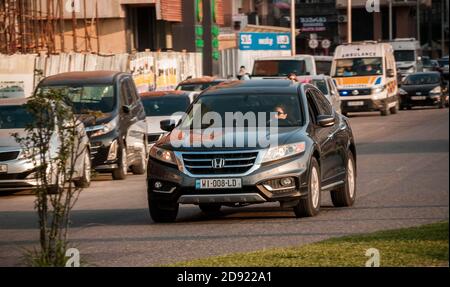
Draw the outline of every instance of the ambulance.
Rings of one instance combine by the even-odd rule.
[[[337,47],[333,61],[332,68],[332,76],[338,88],[342,105],[342,112],[345,116],[350,112],[361,112],[378,111],[384,116],[398,113],[399,107],[397,72],[396,63],[392,46],[387,43],[379,43],[371,41],[341,45]]]

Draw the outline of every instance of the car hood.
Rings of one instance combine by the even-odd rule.
[[[258,132],[254,131],[234,131],[233,136],[230,136],[234,145],[227,148],[225,144],[228,137],[225,133],[223,129],[215,129],[212,137],[212,131],[202,138],[202,131],[183,131],[177,129],[163,137],[158,143],[158,146],[168,149],[177,151],[212,150],[222,150],[251,149],[264,149],[268,147],[263,142],[267,142],[271,135],[278,145],[282,145],[304,141],[305,139],[305,127],[291,127],[287,128],[280,128],[274,133],[270,134],[270,129],[266,129],[266,134],[265,141],[262,142],[258,142]],[[182,140],[190,143],[190,147],[177,147],[171,144],[171,138]],[[221,143],[223,147],[210,147],[214,143]],[[243,138],[244,140],[243,144],[238,145],[242,140]],[[254,145],[256,140],[256,146]]]
[[[0,148],[20,148],[21,146],[16,140],[16,139],[13,135],[13,134],[17,134],[19,138],[23,138],[27,136],[27,132],[23,129],[3,129],[1,130],[0,131]]]
[[[440,85],[438,84],[433,84],[429,85],[402,85],[401,88],[405,91],[409,93],[417,93],[415,92],[427,93]]]
[[[114,114],[111,113],[93,112],[89,114],[85,114],[77,115],[77,116],[82,123],[86,126],[84,127],[90,127],[107,123],[114,119]]]
[[[147,126],[147,130],[148,134],[161,134],[166,132],[162,130],[161,131],[160,125],[161,121],[166,120],[174,120],[177,122],[183,117],[179,116],[156,116],[154,117],[148,117],[146,118]]]

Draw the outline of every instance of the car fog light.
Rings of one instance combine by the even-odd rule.
[[[283,178],[280,182],[283,187],[291,186],[293,185],[293,181],[292,178]]]
[[[154,186],[156,189],[160,189],[164,186],[163,185],[161,182],[157,181],[158,182],[155,182]]]

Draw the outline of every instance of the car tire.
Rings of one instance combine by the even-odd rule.
[[[384,103],[384,105],[381,111],[380,112],[381,116],[389,116],[390,112],[390,111],[389,107],[387,103]]]
[[[440,109],[444,109],[445,107],[445,99],[443,98],[442,97],[438,107]]]
[[[90,186],[91,182],[92,173],[91,172],[91,162],[90,153],[88,149],[85,153],[84,157],[83,166],[83,173],[82,177],[78,180],[74,182],[75,186],[78,188],[87,188]]]
[[[355,202],[356,198],[356,166],[354,156],[350,150],[348,153],[347,165],[346,170],[346,178],[344,186],[336,190],[330,192],[332,201],[335,207],[348,207],[352,206]]]
[[[147,153],[145,148],[144,150],[141,154],[139,164],[131,166],[133,167],[131,168],[134,175],[141,175],[146,174],[147,166]],[[143,143],[145,144],[145,142]],[[147,145],[143,145],[145,146]]]
[[[200,204],[199,207],[201,211],[207,215],[219,215],[221,210],[222,206],[221,204]]]
[[[390,109],[390,113],[393,115],[398,114],[400,107],[399,101],[397,101],[395,106],[391,108]]]
[[[179,203],[164,202],[155,200],[150,194],[148,198],[148,203],[150,215],[152,219],[155,223],[170,223],[175,222],[178,214],[179,208]]]
[[[125,147],[122,147],[121,151],[119,167],[117,169],[113,170],[112,174],[113,180],[125,180],[127,175],[128,170],[127,157],[127,153]]]
[[[316,159],[317,158],[312,158],[308,172],[308,193],[305,198],[301,198],[298,204],[294,208],[294,212],[297,218],[308,217],[312,217],[318,215],[320,211],[321,197],[321,180],[320,167]]]

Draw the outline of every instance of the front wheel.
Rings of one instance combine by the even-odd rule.
[[[170,223],[175,222],[178,214],[179,208],[179,203],[166,202],[155,200],[150,194],[148,200],[149,211],[151,217],[155,223]]]
[[[394,115],[398,113],[400,109],[400,105],[399,101],[397,101],[395,106],[391,108],[390,109],[390,113]]]
[[[125,180],[128,172],[127,153],[125,148],[123,147],[121,151],[121,155],[120,159],[119,166],[117,169],[113,170],[112,174],[113,180]]]
[[[331,192],[331,197],[334,207],[349,207],[353,205],[355,201],[356,197],[356,167],[355,160],[353,154],[349,150],[346,171],[346,178],[345,183],[343,187],[337,190]]]
[[[318,163],[316,159],[312,158],[310,163],[308,183],[308,192],[307,197],[300,199],[298,205],[294,207],[294,211],[297,218],[306,217],[311,217],[315,216],[320,213],[321,195],[321,181],[320,168]]]
[[[91,163],[90,152],[87,150],[85,153],[84,157],[83,168],[83,173],[82,177],[78,180],[74,182],[75,186],[79,188],[87,188],[90,186],[91,182]]]
[[[390,111],[389,107],[387,103],[385,103],[381,111],[380,112],[381,116],[389,116],[390,112]]]

